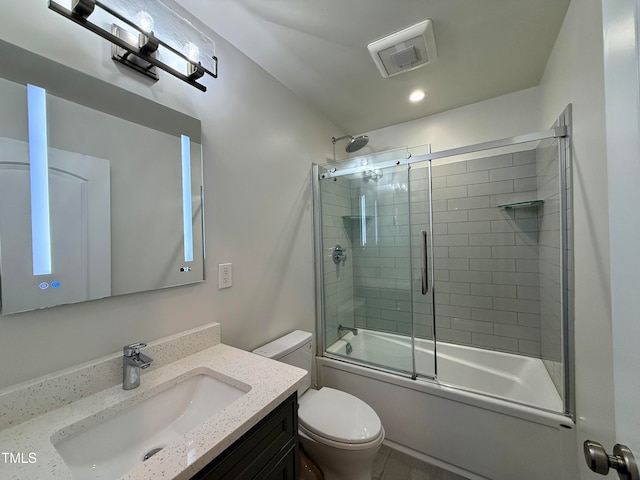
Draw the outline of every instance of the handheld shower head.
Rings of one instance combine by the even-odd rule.
[[[364,147],[369,141],[369,137],[365,135],[361,135],[357,137],[354,137],[350,135],[346,135],[338,138],[332,136],[332,142],[335,148],[335,143],[340,140],[348,138],[350,139],[345,148],[346,153],[352,153],[357,151]]]

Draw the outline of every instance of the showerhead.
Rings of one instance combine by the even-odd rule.
[[[366,146],[369,140],[368,136],[362,135],[351,139],[346,146],[345,149],[346,152],[351,153],[357,151]]]
[[[332,142],[334,146],[337,141],[348,138],[350,139],[345,148],[345,152],[352,153],[357,151],[364,147],[369,142],[369,137],[365,135],[361,135],[357,137],[354,137],[350,135],[346,135],[338,138],[332,136]]]

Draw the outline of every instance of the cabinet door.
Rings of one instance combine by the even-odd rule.
[[[298,459],[297,440],[296,444],[283,454],[277,463],[270,469],[259,476],[258,479],[273,480],[297,480],[297,463]]]
[[[297,473],[297,392],[278,406],[256,425],[199,472],[190,480],[233,480],[237,479],[248,480],[252,479],[261,480],[268,478],[290,478],[295,480]],[[280,474],[293,475],[285,477],[278,476],[277,471],[285,472]]]

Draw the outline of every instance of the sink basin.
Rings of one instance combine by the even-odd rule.
[[[249,388],[245,391],[206,374],[197,374],[187,378],[175,385],[107,417],[99,423],[83,428],[79,431],[54,442],[54,446],[76,479],[81,480],[97,479],[104,480],[117,479],[145,460],[145,456],[149,457],[201,424],[213,415],[244,395]]]

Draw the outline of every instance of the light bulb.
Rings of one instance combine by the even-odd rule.
[[[139,25],[141,29],[148,33],[153,31],[154,27],[154,21],[152,16],[148,12],[144,11],[139,11],[136,16]]]
[[[415,90],[410,94],[409,99],[412,103],[416,103],[419,102],[424,99],[426,94],[423,90]]]
[[[199,62],[199,47],[191,42],[189,42],[185,45],[184,50],[184,52],[187,58],[191,61],[195,63]]]

